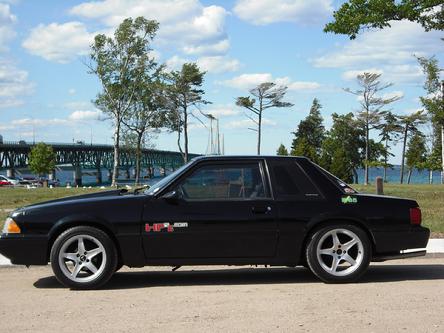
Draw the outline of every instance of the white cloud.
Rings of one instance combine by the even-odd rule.
[[[101,0],[85,2],[71,8],[70,14],[79,18],[87,20],[94,20],[95,31],[86,29],[89,22],[74,21],[61,24],[53,23],[46,25],[40,25],[34,28],[26,39],[23,45],[31,53],[42,57],[47,60],[65,63],[71,61],[80,55],[87,54],[94,35],[101,32],[111,33],[125,18],[143,16],[149,19],[156,19],[161,25],[155,42],[159,45],[175,45],[189,54],[208,55],[218,55],[225,54],[230,46],[225,30],[225,18],[229,13],[221,6],[204,6],[197,0]],[[101,31],[97,31],[97,22],[102,25]]]
[[[308,1],[298,0],[239,0],[234,7],[235,14],[244,20],[257,25],[264,25],[276,22],[292,22],[303,25],[321,23],[325,23],[333,11],[332,0],[312,0]]]
[[[254,74],[242,74],[238,76],[228,80],[222,81],[221,83],[226,86],[230,87],[244,90],[253,88],[259,84],[265,82],[269,82],[273,81],[272,75],[269,73],[258,73]]]
[[[20,99],[0,99],[0,109],[4,109],[13,108],[20,106],[24,104],[24,101]]]
[[[75,111],[78,110],[84,110],[91,109],[93,108],[93,104],[91,102],[83,101],[72,101],[70,102],[65,102],[63,106],[68,109],[71,110]]]
[[[8,49],[6,45],[10,40],[14,38],[16,34],[13,29],[13,25],[17,20],[16,16],[11,13],[10,4],[0,3],[0,51],[5,51]]]
[[[320,88],[321,86],[318,82],[298,81],[293,81],[288,77],[273,78],[272,74],[268,73],[257,73],[255,74],[243,74],[238,76],[231,79],[220,82],[222,84],[226,86],[243,90],[251,89],[261,83],[268,82],[274,82],[279,85],[286,85],[288,89],[293,91],[306,90],[312,90]]]
[[[0,104],[2,108],[7,108],[16,107],[24,104],[22,98],[23,96],[32,94],[34,91],[34,84],[29,81],[28,76],[28,72],[17,68],[15,65],[9,62],[3,61],[0,60]]]
[[[99,110],[93,110],[95,111],[87,110],[83,111],[81,110],[77,110],[72,113],[68,116],[68,120],[73,121],[83,121],[98,120],[102,120],[104,117],[103,113]]]
[[[240,63],[237,59],[233,59],[223,56],[214,56],[210,57],[202,57],[197,60],[198,65],[201,69],[210,73],[214,73],[231,72],[237,71],[240,67]]]
[[[348,81],[352,81],[357,79],[358,75],[362,75],[365,73],[369,73],[380,74],[380,75],[384,74],[384,71],[382,69],[374,68],[368,68],[370,69],[358,70],[349,70],[343,73],[342,76],[343,79]]]
[[[335,51],[327,53],[311,61],[315,67],[326,68],[343,68],[347,70],[342,77],[347,80],[354,74],[364,68],[372,66],[383,72],[386,80],[397,82],[418,82],[422,77],[421,71],[414,56],[427,56],[442,53],[444,49],[444,45],[440,40],[442,33],[437,31],[426,32],[419,24],[407,21],[391,22],[391,28],[387,28],[383,30],[370,30],[358,36],[356,40],[349,41],[341,46]]]
[[[233,129],[238,129],[242,128],[244,129],[249,128],[253,128],[253,129],[257,128],[257,126],[252,120],[248,119],[241,119],[243,120],[238,120],[232,121],[226,124],[224,128]],[[262,125],[265,126],[276,126],[277,124],[276,122],[267,118],[263,118],[262,121]]]
[[[76,93],[76,89],[72,88],[71,87],[68,91],[68,94],[73,95],[77,94]]]
[[[25,131],[31,127],[35,128],[37,127],[44,128],[54,126],[61,126],[76,127],[80,123],[86,121],[97,120],[101,120],[103,115],[98,109],[94,111],[76,111],[72,113],[66,118],[25,118],[15,119],[6,124],[3,124],[0,130],[15,131],[19,131],[24,136]]]
[[[15,127],[15,128],[22,127],[34,126],[37,127],[42,127],[54,125],[63,125],[67,124],[67,120],[65,119],[54,118],[50,119],[41,119],[25,118],[21,118],[23,119],[18,119],[11,121],[11,125]]]
[[[229,50],[230,44],[228,39],[225,39],[218,42],[212,44],[190,45],[186,45],[183,47],[183,51],[187,54],[203,54],[207,55],[222,54],[226,53]]]
[[[54,61],[61,63],[67,63],[79,56],[88,54],[88,49],[94,38],[94,33],[89,33],[85,25],[80,22],[69,22],[64,24],[52,23],[48,25],[41,24],[31,30],[30,34],[21,45],[31,53],[42,57],[47,60]]]
[[[232,116],[238,115],[241,112],[237,110],[231,105],[216,105],[208,109],[202,111],[204,112],[204,113],[213,115],[217,118]]]
[[[167,60],[166,63],[165,63],[169,71],[170,70],[179,70],[182,66],[184,64],[191,61],[189,59],[183,58],[176,55],[174,55],[174,56]]]
[[[122,22],[124,18],[143,16],[149,19],[155,19],[162,23],[166,23],[180,19],[185,19],[195,14],[202,8],[198,0],[152,0],[148,1],[142,0],[100,0],[96,1],[84,2],[72,8],[70,14],[90,19],[98,19],[109,26],[116,26]]]

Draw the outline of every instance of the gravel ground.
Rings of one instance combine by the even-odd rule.
[[[72,291],[61,287],[53,276],[49,267],[8,267],[0,268],[0,332],[72,332],[76,331],[99,332],[325,332],[444,332],[444,258],[426,258],[373,264],[360,283],[344,285],[330,285],[319,282],[305,268],[235,268],[222,266],[206,267],[185,267],[173,273],[169,268],[124,269],[115,275],[105,289],[94,291]]]

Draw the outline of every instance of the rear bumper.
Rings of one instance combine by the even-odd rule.
[[[44,236],[4,235],[0,235],[0,253],[9,259],[10,259],[12,264],[21,265],[46,265],[48,262],[47,254],[48,238]]]
[[[403,250],[412,249],[426,249],[430,234],[430,229],[420,226],[414,226],[407,230],[385,231],[374,231],[373,234],[375,242],[375,253],[374,257],[381,256],[385,254],[389,254],[398,253]]]

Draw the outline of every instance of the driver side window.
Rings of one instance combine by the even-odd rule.
[[[191,175],[187,177],[177,186],[176,190],[182,195],[184,199],[193,200],[244,200],[260,198],[265,198],[265,190],[260,170],[259,163],[231,165],[214,165],[204,166],[194,171]]]

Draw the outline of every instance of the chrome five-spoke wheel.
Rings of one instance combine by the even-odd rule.
[[[357,280],[365,271],[369,264],[371,256],[371,248],[370,243],[366,234],[363,230],[353,225],[342,224],[328,225],[315,231],[310,238],[306,250],[306,259],[309,267],[315,275],[326,282],[352,282]]]
[[[102,273],[105,267],[107,258],[104,247],[98,239],[92,236],[86,235],[77,235],[67,240],[63,245],[59,253],[59,266],[66,277],[76,282],[88,282],[93,280]]]
[[[99,287],[106,283],[115,271],[117,267],[118,258],[116,248],[113,242],[105,232],[96,228],[87,226],[79,226],[67,230],[60,235],[55,241],[52,247],[50,260],[56,278],[63,284],[68,287],[76,289],[91,289]]]
[[[333,230],[326,232],[319,241],[316,249],[318,262],[325,271],[335,276],[345,276],[351,273],[360,267],[363,259],[363,253],[364,251],[362,242],[356,234],[349,230],[345,229],[333,229]]]

